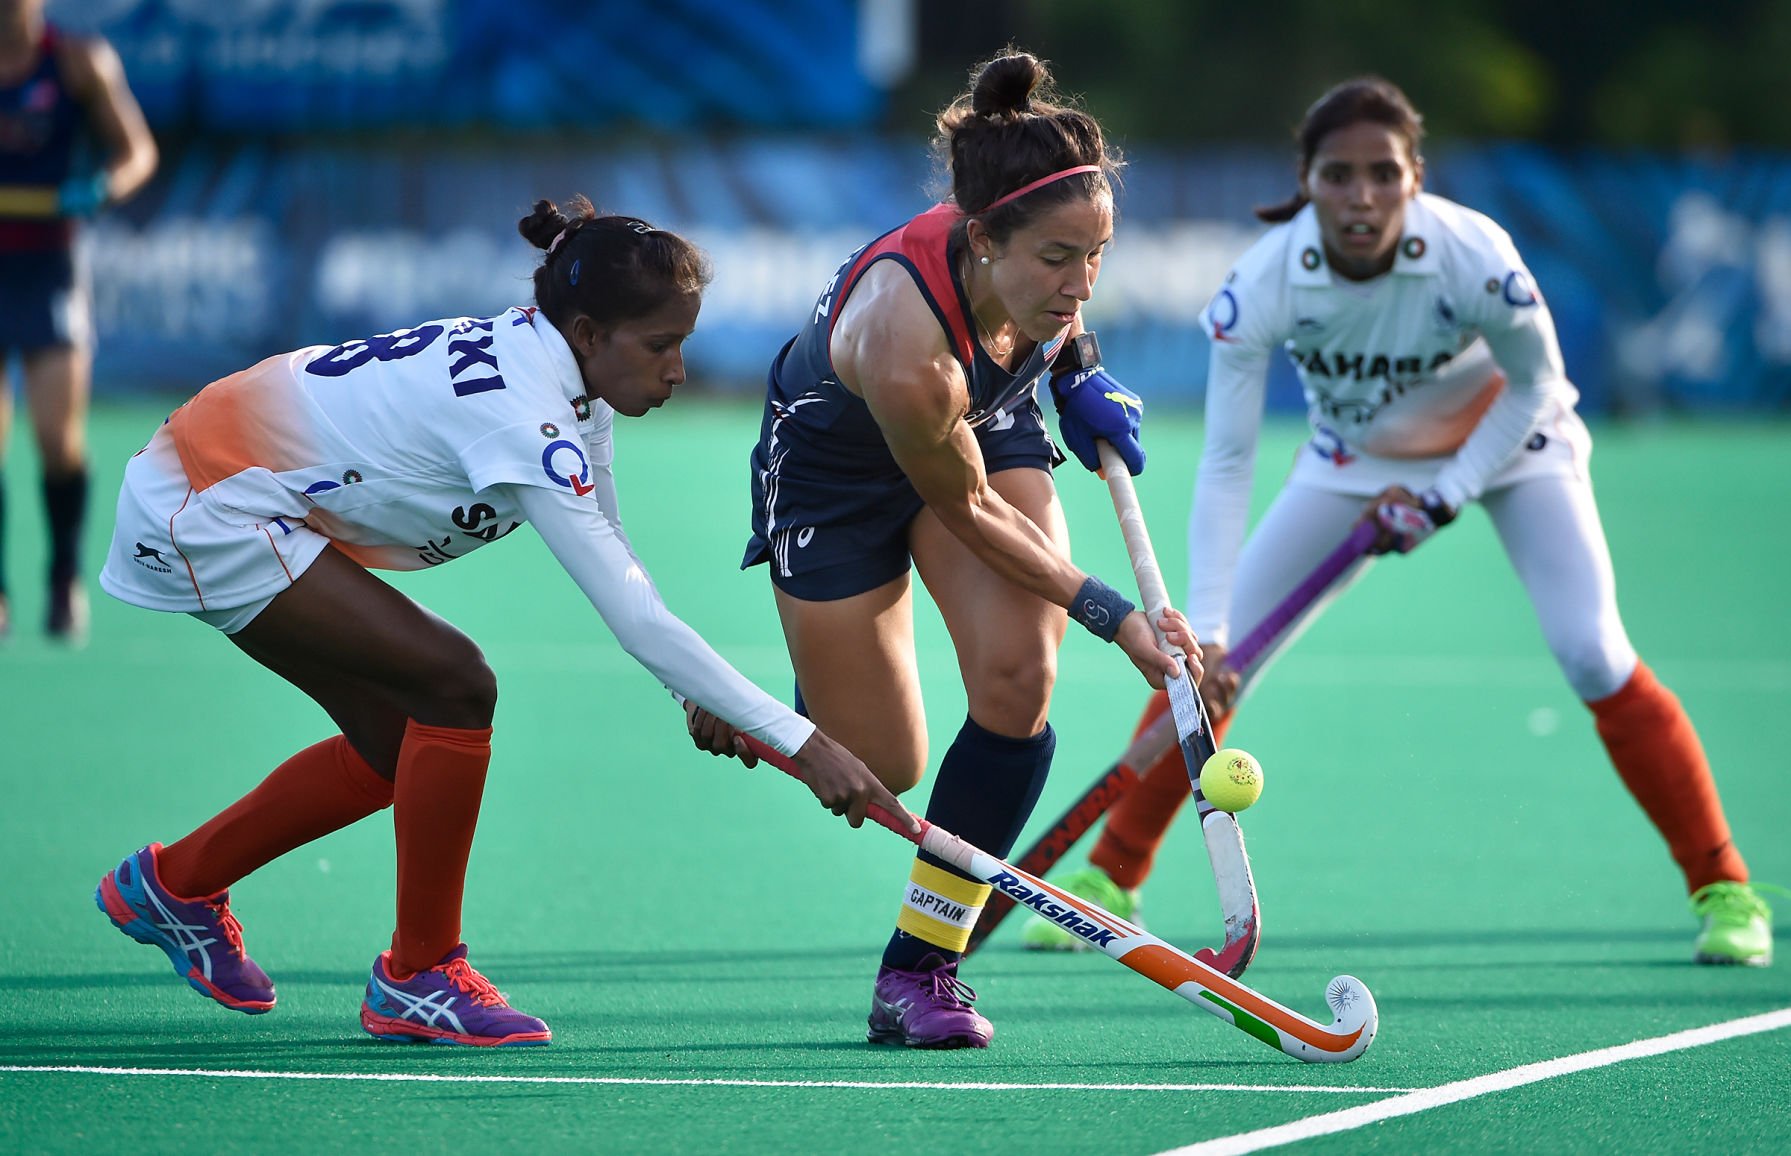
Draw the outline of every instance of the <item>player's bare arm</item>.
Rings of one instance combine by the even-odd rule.
[[[872,270],[854,293],[832,338],[832,361],[844,384],[865,399],[894,457],[931,511],[990,568],[1017,586],[1060,606],[1069,607],[1087,578],[1034,523],[989,485],[978,444],[964,417],[968,408],[968,385],[932,313],[904,273],[889,267]],[[1158,687],[1177,667],[1158,647],[1150,622],[1136,611],[1122,622],[1114,640],[1151,684]],[[1201,672],[1198,646],[1184,617],[1171,609],[1158,623],[1174,646],[1185,653],[1197,678]]]
[[[159,162],[158,148],[139,105],[130,90],[120,58],[109,42],[98,38],[71,38],[65,42],[63,62],[73,93],[88,112],[89,121],[106,154],[106,197],[111,204],[125,201],[141,189],[153,175]]]
[[[968,386],[938,322],[904,271],[886,263],[869,271],[851,297],[833,334],[831,348],[835,368],[846,387],[865,399],[894,457],[923,500],[944,525],[992,569],[1011,582],[1059,606],[1068,606],[1086,576],[1063,556],[1044,532],[990,487],[972,430],[964,420],[969,404]]]

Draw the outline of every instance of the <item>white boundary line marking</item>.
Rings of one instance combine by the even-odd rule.
[[[1234,1156],[1355,1129],[1378,1122],[1562,1076],[1640,1058],[1655,1056],[1791,1026],[1791,1007],[1777,1011],[1527,1065],[1401,1095],[1386,1100],[1298,1120],[1291,1123],[1202,1142],[1166,1151],[1157,1156]]]
[[[550,1085],[710,1086],[719,1087],[981,1091],[1141,1091],[1196,1092],[1219,1091],[1352,1094],[1408,1093],[1411,1089],[1365,1086],[1202,1084],[1129,1084],[861,1081],[794,1081],[731,1079],[473,1075],[410,1073],[343,1073],[266,1071],[239,1069],[157,1068],[69,1065],[0,1065],[0,1073],[45,1073],[287,1080]]]

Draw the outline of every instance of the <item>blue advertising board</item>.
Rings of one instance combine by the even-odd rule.
[[[941,191],[921,141],[738,137],[593,146],[243,146],[171,152],[149,190],[83,231],[82,250],[92,272],[99,332],[98,388],[191,389],[274,351],[370,334],[444,314],[493,312],[530,298],[530,273],[539,256],[514,230],[534,198],[587,193],[602,209],[637,214],[689,235],[710,251],[718,271],[689,351],[695,381],[715,388],[757,390],[768,361],[806,314],[837,265],[855,247],[929,204]],[[1430,157],[1429,188],[1491,214],[1513,233],[1556,317],[1569,370],[1590,412],[1687,408],[1783,411],[1791,401],[1791,158],[1772,156],[1711,161],[1563,154],[1504,146],[1448,149]],[[1116,375],[1159,402],[1194,403],[1203,393],[1208,343],[1194,320],[1235,259],[1262,230],[1249,210],[1287,195],[1292,177],[1284,154],[1133,149],[1114,243],[1089,310]],[[1285,366],[1270,393],[1274,406],[1299,405]]]

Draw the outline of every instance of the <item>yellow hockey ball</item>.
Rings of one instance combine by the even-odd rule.
[[[1200,788],[1207,801],[1220,810],[1234,813],[1246,809],[1259,800],[1263,785],[1262,771],[1254,757],[1242,749],[1226,748],[1217,751],[1204,763],[1200,775]]]

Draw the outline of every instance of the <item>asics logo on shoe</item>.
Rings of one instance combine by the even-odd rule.
[[[132,560],[141,566],[154,572],[167,574],[172,572],[172,568],[158,549],[147,546],[138,540],[135,544],[136,553]]]
[[[375,977],[375,982],[393,1006],[401,1020],[413,1020],[431,1027],[439,1027],[445,1022],[455,1033],[466,1034],[464,1025],[451,1009],[459,999],[441,990],[418,998]]]
[[[155,928],[166,933],[172,942],[190,956],[196,956],[207,979],[212,979],[212,964],[210,954],[205,949],[218,941],[216,936],[202,938],[198,933],[209,932],[213,929],[203,924],[191,924],[182,921],[164,905],[152,889],[144,887],[144,897],[154,906],[159,917],[153,921]]]

